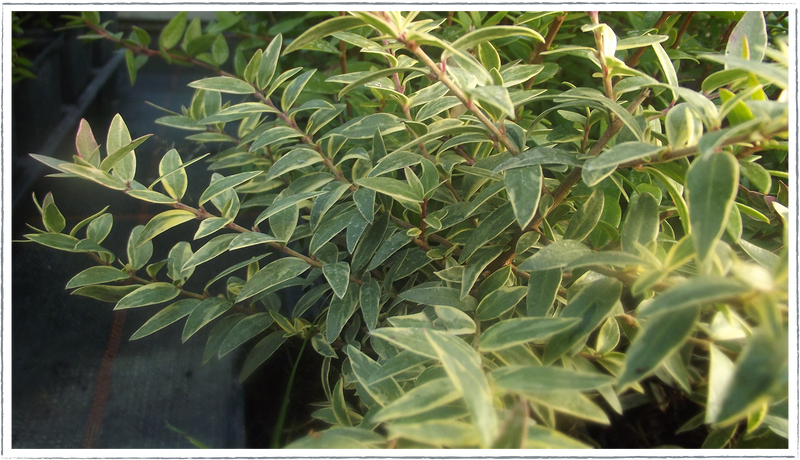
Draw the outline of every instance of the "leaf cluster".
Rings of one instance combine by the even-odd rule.
[[[66,177],[81,178],[167,208],[130,233],[126,260],[101,247],[113,224],[113,215],[102,210],[65,233],[65,221],[50,194],[39,204],[44,227],[25,238],[56,249],[89,254],[99,264],[76,275],[66,286],[75,293],[114,303],[116,310],[166,304],[131,337],[136,340],[184,319],[183,340],[208,329],[204,361],[225,355],[256,337],[239,377],[244,380],[287,341],[307,341],[325,360],[320,377],[327,399],[313,415],[332,427],[290,443],[293,448],[479,447],[486,448],[584,448],[597,443],[564,424],[609,425],[608,410],[622,414],[641,403],[667,409],[663,387],[682,394],[698,408],[680,430],[706,429],[705,448],[788,438],[788,164],[787,45],[781,36],[785,18],[753,11],[728,17],[714,13],[402,13],[392,11],[296,16],[269,28],[248,22],[246,13],[222,13],[204,28],[181,12],[165,26],[156,43],[143,29],[112,35],[92,12],[74,18],[73,26],[89,27],[93,37],[113,40],[125,49],[131,78],[150,55],[209,68],[214,75],[189,84],[196,91],[188,106],[155,122],[191,132],[186,139],[223,145],[221,151],[204,159],[215,174],[197,201],[186,199],[188,163],[173,149],[161,158],[158,178],[147,186],[136,181],[136,150],[148,136],[133,140],[121,116],[113,118],[103,150],[85,121],[80,124],[73,161],[33,156]],[[183,289],[196,268],[226,253],[242,254],[240,262],[222,270],[198,293]],[[195,236],[172,247],[166,260],[150,262],[157,236],[175,226]],[[279,290],[302,289],[298,303],[281,306]],[[292,38],[283,37],[309,21],[314,23]],[[327,59],[328,66],[305,65],[311,59]],[[233,72],[221,70],[233,54]]]

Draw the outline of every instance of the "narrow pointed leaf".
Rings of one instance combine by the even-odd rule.
[[[296,258],[286,257],[275,261],[267,265],[263,268],[250,279],[241,290],[236,300],[237,303],[247,299],[269,288],[287,280],[297,277],[306,271],[310,266],[304,261]]]
[[[358,306],[359,294],[359,286],[354,283],[349,283],[346,291],[343,297],[341,298],[335,296],[331,301],[326,322],[326,338],[329,344],[337,338],[347,322],[355,312]]]
[[[187,319],[182,335],[182,341],[185,342],[200,329],[207,324],[227,311],[233,305],[226,299],[215,297],[211,297],[200,302],[192,311]]]
[[[686,175],[686,190],[688,197],[687,201],[692,232],[692,237],[696,253],[701,261],[706,259],[714,247],[724,231],[735,196],[738,185],[739,170],[738,163],[731,153],[724,152],[712,154],[704,154],[694,160]]]
[[[455,388],[462,394],[471,415],[473,423],[479,432],[480,446],[489,447],[497,434],[498,428],[498,420],[492,401],[492,394],[487,380],[480,366],[480,355],[463,341],[454,336],[429,330],[423,330],[429,342],[437,354]]]
[[[636,337],[627,352],[624,366],[618,380],[618,388],[623,388],[645,377],[673,352],[684,343],[694,329],[700,316],[700,307],[694,306],[650,317]]]
[[[575,325],[579,322],[579,318],[513,318],[496,323],[481,333],[479,351],[488,352],[506,349],[522,344],[532,342],[540,342],[563,330]]]
[[[540,165],[529,166],[516,168],[507,170],[504,175],[504,183],[517,221],[521,229],[525,229],[533,218],[538,207],[543,177],[542,170]]]
[[[219,347],[218,355],[220,358],[227,354],[236,348],[265,330],[274,322],[272,316],[267,313],[257,313],[241,320],[234,325],[222,342]]]
[[[637,312],[640,317],[645,317],[667,312],[672,312],[691,307],[730,299],[748,292],[753,289],[741,281],[730,278],[724,278],[717,276],[699,276],[674,286],[657,295],[652,301],[641,305]]]
[[[163,212],[153,217],[142,230],[135,247],[141,246],[163,232],[183,223],[196,218],[195,214],[190,211],[178,209],[174,209]]]
[[[246,380],[249,375],[273,354],[284,343],[286,339],[284,331],[280,330],[270,334],[256,345],[247,357],[242,366],[242,370],[239,376],[239,382],[240,384]]]
[[[183,299],[164,308],[151,318],[143,325],[131,336],[130,340],[135,340],[144,337],[164,328],[173,323],[190,314],[193,309],[201,302],[197,299]]]
[[[212,77],[199,80],[189,83],[188,86],[196,89],[200,89],[232,94],[252,94],[256,91],[251,84],[237,78],[221,76],[222,77]]]
[[[350,271],[350,265],[346,262],[340,262],[332,264],[326,264],[321,268],[326,279],[331,286],[335,294],[339,299],[343,298],[348,288]]]
[[[143,286],[136,290],[128,294],[119,301],[114,309],[117,310],[139,307],[156,304],[168,301],[174,298],[180,293],[179,289],[168,283],[159,282]]]
[[[548,365],[565,354],[577,344],[588,337],[605,319],[619,300],[622,292],[622,283],[615,279],[602,278],[591,283],[573,297],[563,310],[561,316],[563,318],[580,318],[580,322],[566,330],[554,335],[549,341],[545,350],[543,362]]]
[[[597,373],[578,372],[552,366],[506,366],[492,372],[492,377],[496,385],[507,390],[517,392],[529,392],[559,390],[572,390],[585,391],[592,390],[614,383],[614,377]]]
[[[109,266],[97,266],[95,267],[91,267],[77,274],[67,283],[66,288],[69,289],[87,285],[109,283],[107,282],[117,281],[129,278],[129,275],[117,268]]]
[[[519,265],[519,270],[531,272],[546,270],[564,267],[571,261],[590,252],[589,248],[577,241],[571,240],[561,240],[544,247],[531,257]]]

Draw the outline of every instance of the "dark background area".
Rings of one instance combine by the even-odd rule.
[[[146,185],[158,177],[158,161],[171,148],[177,148],[185,162],[200,154],[217,152],[219,145],[200,145],[184,139],[189,133],[153,123],[162,113],[145,101],[176,111],[190,103],[193,92],[186,84],[209,75],[206,70],[168,65],[154,58],[139,71],[135,87],[131,87],[124,64],[106,42],[82,43],[71,33],[44,34],[37,44],[33,71],[40,77],[15,84],[12,96],[13,128],[12,192],[15,202],[12,218],[12,304],[4,311],[12,316],[12,404],[12,448],[192,448],[189,437],[210,448],[267,447],[299,347],[285,346],[241,386],[237,375],[251,343],[224,357],[202,364],[203,350],[211,327],[207,327],[181,345],[182,320],[141,340],[129,341],[131,335],[166,304],[113,312],[113,305],[81,296],[70,296],[64,287],[72,276],[95,263],[83,254],[68,253],[21,241],[30,230],[26,224],[42,228],[41,218],[30,196],[34,192],[40,202],[49,191],[68,223],[65,231],[107,205],[114,218],[113,229],[103,245],[125,260],[127,240],[132,227],[143,224],[167,207],[139,201],[84,180],[44,177],[52,172],[28,157],[27,153],[46,153],[66,161],[75,154],[74,138],[80,118],[88,119],[98,143],[103,145],[110,120],[120,112],[134,138],[151,133],[155,135],[137,149],[137,180]],[[305,408],[301,413],[290,410],[287,417],[288,437],[302,437],[302,423],[308,419],[308,404],[318,400],[319,365],[312,357],[298,371],[292,395],[293,407]],[[150,263],[165,259],[173,244],[190,238],[199,224],[190,222],[157,237]],[[220,270],[255,254],[244,250],[216,258],[213,264],[199,266],[189,283],[198,289]],[[189,168],[189,196],[198,197],[208,184],[211,175],[201,162]],[[85,67],[84,76],[76,76],[70,68]],[[194,251],[207,241],[191,242]]]

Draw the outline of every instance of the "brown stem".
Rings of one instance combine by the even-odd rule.
[[[670,48],[677,49],[678,46],[682,37],[686,31],[692,19],[698,12],[689,12],[685,17],[677,33],[675,41]]]
[[[627,59],[626,64],[629,67],[635,67],[638,63],[639,60],[648,47],[646,46],[638,49]],[[663,12],[659,18],[656,22],[654,26],[655,29],[660,29],[666,21],[674,12]]]
[[[529,57],[527,61],[530,64],[541,64],[545,58],[541,54],[541,53],[548,50],[552,45],[557,34],[566,17],[566,13],[555,17],[551,24],[545,37],[545,41],[543,43],[539,43]],[[525,88],[529,90],[529,86]],[[532,79],[528,81],[532,81]]]
[[[516,156],[520,153],[516,146],[512,143],[506,135],[502,133],[480,108],[475,105],[466,95],[442,70],[417,44],[401,36],[396,39],[401,42],[425,64],[432,72],[438,81],[441,81],[462,103],[466,108],[470,110],[491,133],[495,140],[500,142],[512,155]]]

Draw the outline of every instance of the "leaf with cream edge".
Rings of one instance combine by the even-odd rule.
[[[241,290],[236,299],[237,303],[247,299],[269,288],[287,280],[294,278],[300,275],[311,267],[308,263],[300,259],[290,257],[286,257],[277,260],[267,265],[250,278]]]

